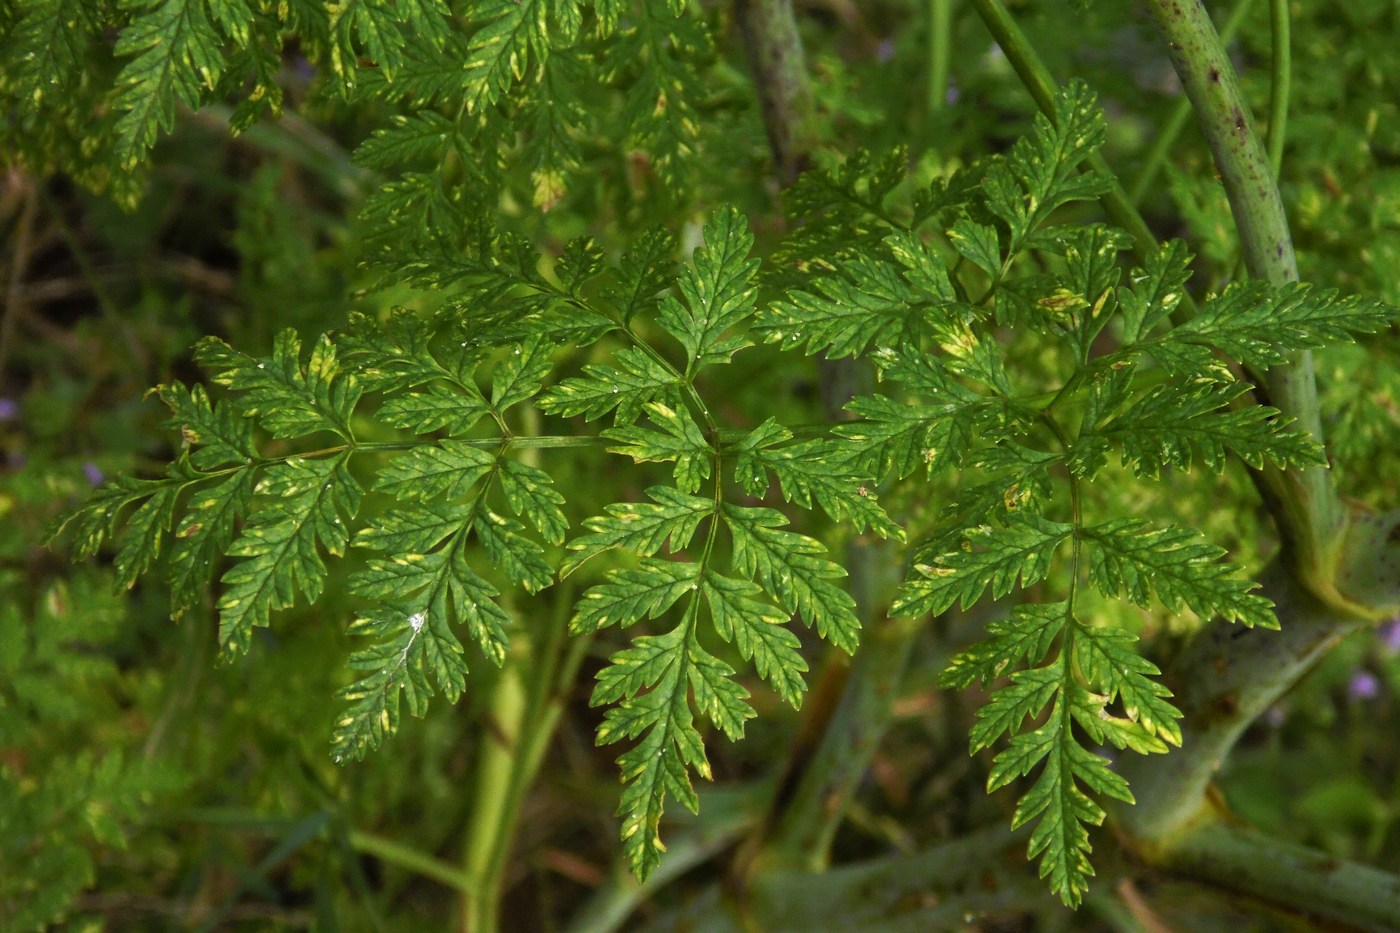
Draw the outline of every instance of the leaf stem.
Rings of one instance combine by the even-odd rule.
[[[1186,875],[1209,887],[1255,898],[1303,917],[1309,928],[1364,930],[1395,930],[1400,923],[1400,877],[1392,873],[1337,857],[1330,853],[1297,845],[1222,818],[1211,818],[1196,825],[1174,842],[1168,855],[1159,864],[1170,871]]]
[[[930,128],[933,121],[933,115],[947,106],[950,83],[952,37],[954,0],[924,0],[926,49],[928,57],[926,107],[926,129]]]
[[[470,892],[473,888],[473,881],[468,874],[457,869],[450,864],[428,854],[393,840],[364,831],[351,829],[348,834],[349,843],[354,850],[370,855],[461,892]]]

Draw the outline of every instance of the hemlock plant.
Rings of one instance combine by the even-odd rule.
[[[30,0],[3,7],[5,146],[27,172],[62,172],[94,190],[134,205],[160,139],[184,111],[227,102],[235,131],[281,113],[289,49],[310,63],[324,107],[360,106],[373,122],[355,154],[366,262],[402,307],[360,312],[312,342],[286,329],[267,350],[203,338],[194,353],[211,386],[170,381],[157,389],[181,446],[162,476],[113,478],[53,529],[81,559],[109,551],[119,586],[155,573],[169,589],[171,617],[196,616],[212,588],[222,654],[236,660],[283,609],[324,598],[330,564],[345,560],[357,642],[329,740],[331,757],[350,768],[397,733],[402,717],[470,694],[479,668],[500,665],[531,696],[502,793],[506,828],[467,861],[466,925],[494,928],[511,825],[559,714],[545,699],[573,683],[588,650],[601,653],[588,703],[600,709],[595,742],[616,749],[621,788],[616,820],[624,862],[640,881],[665,875],[668,804],[704,813],[695,778],[713,778],[708,748],[741,740],[765,693],[801,709],[811,666],[829,650],[855,656],[840,693],[803,720],[818,750],[793,757],[731,870],[760,927],[775,923],[766,876],[821,868],[890,714],[888,694],[933,620],[974,619],[978,634],[944,660],[939,685],[978,697],[969,751],[991,750],[986,790],[1016,800],[1010,820],[1051,893],[1074,908],[1091,888],[1093,846],[1106,819],[1137,860],[1314,915],[1376,928],[1400,923],[1395,879],[1360,865],[1322,872],[1303,850],[1240,827],[1207,793],[1210,776],[1244,730],[1344,632],[1397,611],[1391,518],[1340,499],[1330,473],[1310,351],[1388,330],[1395,311],[1379,300],[1299,283],[1272,165],[1214,27],[1200,5],[1144,0],[1203,130],[1230,201],[1245,277],[1208,293],[1194,286],[1191,244],[1151,232],[1101,155],[1109,125],[1088,82],[1055,83],[999,0],[971,2],[1043,111],[1005,151],[935,174],[900,150],[885,154],[824,149],[823,87],[809,78],[790,4],[769,0],[723,5],[676,2],[179,0],[118,4]],[[1188,512],[1133,510],[1205,475],[1257,489],[1280,542],[1259,585]],[[761,122],[774,156],[783,212],[716,171],[725,137]],[[1143,613],[1199,620],[1202,630],[1165,678],[1137,638]],[[810,373],[829,405],[775,403],[793,366]],[[602,506],[580,510],[579,463],[607,457]],[[1284,137],[1286,56],[1276,71],[1270,144]],[[567,604],[567,632],[533,609],[551,589]],[[951,5],[932,0],[930,34]]]

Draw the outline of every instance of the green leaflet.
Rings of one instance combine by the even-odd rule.
[[[599,744],[642,737],[642,741],[618,758],[625,786],[619,812],[623,818],[622,837],[630,866],[642,878],[659,864],[659,823],[668,795],[695,809],[689,771],[710,776],[687,691],[693,696],[696,710],[733,740],[742,736],[744,722],[753,716],[746,691],[733,681],[734,670],[699,646],[697,631],[700,608],[705,606],[716,633],[754,663],[759,674],[790,704],[799,706],[807,664],[797,652],[798,639],[782,624],[796,612],[832,643],[853,651],[858,629],[852,598],[833,584],[845,571],[824,557],[817,541],[779,529],[787,520],[772,510],[721,505],[661,487],[648,491],[655,505],[610,506],[609,515],[584,523],[593,532],[573,544],[586,557],[614,547],[627,547],[640,554],[653,554],[668,542],[673,551],[689,546],[701,522],[723,521],[733,538],[732,565],[726,574],[711,567],[713,532],[707,537],[695,562],[644,557],[634,567],[612,570],[606,581],[584,592],[571,627],[577,634],[661,617],[681,605],[681,623],[662,636],[643,636],[613,656],[601,673],[591,701],[594,705],[613,704],[596,736]]]
[[[1178,372],[1197,371],[1209,367],[1212,348],[1216,348],[1245,364],[1261,369],[1286,359],[1290,352],[1353,340],[1357,334],[1373,333],[1385,327],[1395,313],[1378,300],[1356,296],[1340,297],[1335,290],[1316,290],[1304,283],[1293,283],[1280,287],[1270,287],[1259,281],[1236,284],[1206,303],[1192,320],[1143,345],[1145,350],[1166,367]]]
[[[602,294],[613,303],[624,323],[629,322],[640,311],[653,307],[657,294],[672,284],[675,271],[674,265],[675,243],[673,238],[666,230],[654,229],[646,232],[624,253],[619,267],[609,272],[607,286]]]
[[[759,676],[769,683],[782,699],[795,708],[799,707],[806,685],[802,676],[808,669],[807,661],[797,652],[801,642],[784,624],[788,619],[787,614],[758,598],[765,592],[762,587],[750,581],[729,577],[709,571],[701,582],[702,593],[714,627],[721,638],[737,647],[744,659],[753,661]]]
[[[958,656],[943,677],[945,685],[966,686],[977,680],[988,683],[1012,663],[1024,660],[1033,666],[1012,673],[1008,684],[995,691],[980,711],[969,741],[973,753],[1011,733],[1009,745],[995,757],[987,785],[990,792],[1039,770],[1036,780],[1019,802],[1012,823],[1013,829],[1035,821],[1027,854],[1041,859],[1040,872],[1068,905],[1077,905],[1093,872],[1087,857],[1091,850],[1087,827],[1099,825],[1106,814],[1089,793],[1133,802],[1125,781],[1109,768],[1108,761],[1088,748],[1076,731],[1095,744],[1109,743],[1144,754],[1166,752],[1168,743],[1180,745],[1179,711],[1168,702],[1169,691],[1149,678],[1160,672],[1128,647],[1134,636],[1110,629],[1093,629],[1075,618],[1067,602],[1015,608],[1010,618],[989,628],[993,637]],[[1041,726],[1022,732],[1024,722],[1041,717],[1050,708]]]
[[[1138,519],[1118,519],[1084,529],[1084,536],[1094,544],[1090,551],[1089,575],[1092,583],[1107,594],[1122,594],[1140,606],[1147,606],[1154,595],[1170,610],[1177,611],[1184,606],[1206,619],[1215,615],[1250,626],[1278,627],[1269,600],[1252,592],[1258,585],[1241,578],[1237,567],[1222,561],[1224,549],[1202,542],[1197,531],[1176,527],[1155,529]]]
[[[621,114],[626,128],[628,145],[649,153],[651,166],[665,180],[674,180],[694,170],[689,160],[696,152],[703,121],[695,106],[705,98],[705,86],[699,64],[714,54],[708,28],[678,0],[632,5],[635,16],[630,28],[615,32],[613,40],[604,46],[600,64],[604,75],[621,81],[626,89]]]
[[[661,303],[657,321],[682,344],[686,354],[686,376],[691,378],[701,366],[726,362],[737,351],[752,344],[746,339],[724,334],[753,314],[756,303],[756,290],[752,282],[759,263],[747,257],[754,243],[743,215],[731,208],[718,213],[704,229],[704,246],[696,252],[693,262],[681,275],[678,286],[685,303],[667,296]]]
[[[356,69],[355,58],[361,52],[382,70],[387,80],[393,80],[402,62],[407,36],[416,34],[440,45],[447,32],[446,18],[449,14],[446,4],[440,0],[403,0],[395,4],[384,0],[341,0],[328,8],[328,25],[332,40],[331,53],[332,67],[347,84],[354,84]]]
[[[767,592],[774,593],[784,608],[801,616],[808,625],[814,626],[823,638],[849,653],[854,653],[859,637],[859,621],[854,612],[854,599],[834,581],[847,576],[843,567],[822,556],[827,549],[814,539],[782,529],[789,522],[782,514],[772,509],[741,507],[726,503],[722,508],[722,515],[733,540],[735,568],[755,578]]]
[[[612,357],[618,365],[590,364],[583,367],[584,376],[566,379],[550,388],[541,399],[541,407],[549,413],[564,416],[582,415],[588,420],[594,420],[616,409],[618,423],[635,422],[647,404],[655,402],[673,408],[680,405],[681,377],[655,358],[635,348],[625,346]]]
[[[346,523],[355,516],[361,497],[361,488],[346,468],[345,455],[319,461],[293,459],[269,468],[256,493],[277,501],[279,508],[256,511],[227,551],[230,556],[246,558],[234,564],[223,576],[224,591],[218,603],[220,614],[220,643],[225,651],[239,655],[247,651],[254,626],[267,626],[272,611],[290,607],[299,593],[312,603],[319,597],[326,572],[319,549],[340,556],[349,538]]]
[[[1083,84],[1063,89],[1054,115],[983,172],[980,191],[944,231],[947,252],[916,248],[885,202],[891,183],[877,173],[839,186],[851,215],[864,217],[853,252],[831,262],[839,277],[821,279],[824,297],[779,301],[785,329],[805,313],[803,342],[834,355],[869,353],[886,385],[847,406],[860,420],[836,428],[845,448],[836,461],[921,497],[929,492],[906,481],[925,463],[932,478],[962,470],[969,478],[951,492],[940,521],[915,548],[916,560],[891,609],[899,615],[939,614],[1037,586],[1061,601],[1015,606],[988,624],[986,638],[958,653],[942,676],[945,686],[993,688],[969,739],[973,752],[1011,739],[995,759],[989,790],[1034,775],[1012,824],[1035,823],[1029,849],[1055,892],[1069,905],[1080,902],[1092,872],[1088,829],[1105,818],[1097,798],[1132,799],[1126,785],[1091,748],[1106,744],[1143,754],[1163,752],[1181,740],[1177,711],[1153,664],[1137,654],[1132,635],[1079,618],[1075,601],[1083,579],[1106,595],[1257,625],[1273,624],[1271,605],[1213,548],[1188,531],[1122,518],[1095,524],[1084,517],[1096,500],[1085,484],[1102,473],[1114,453],[1144,480],[1198,464],[1220,473],[1234,458],[1256,468],[1268,461],[1282,468],[1319,462],[1316,444],[1268,407],[1240,404],[1249,390],[1213,356],[1221,350],[1253,366],[1269,365],[1300,349],[1377,327],[1384,310],[1367,302],[1338,303],[1300,287],[1277,290],[1245,285],[1211,301],[1189,325],[1172,325],[1189,275],[1189,254],[1169,243],[1123,280],[1118,255],[1130,242],[1121,232],[1101,226],[1049,227],[1058,207],[1105,191],[1106,180],[1078,170],[1102,139],[1103,122]],[[992,320],[1034,336],[1041,352],[1011,357],[1014,338],[989,336]],[[896,277],[871,245],[881,224],[906,271]],[[921,331],[898,323],[922,301],[938,308]],[[753,490],[764,485],[755,455],[746,451],[737,470]],[[1035,250],[1040,268],[1026,275],[1021,256]],[[960,197],[950,189],[929,194],[929,205]],[[784,439],[766,437],[753,448],[774,447]],[[1275,311],[1283,325],[1264,333]],[[943,217],[936,205],[918,216]],[[866,312],[841,318],[851,305]]]
[[[565,43],[571,40],[578,26],[576,3],[571,0],[523,0],[517,3],[506,0],[492,0],[473,11],[484,24],[474,33],[464,69],[465,102],[474,110],[482,109],[501,97],[513,82],[524,79],[532,63],[538,66],[547,58],[551,46],[550,15],[559,16],[557,22],[566,25],[555,38]]]
[[[271,358],[254,359],[234,350],[217,338],[206,338],[197,347],[197,358],[202,365],[216,372],[216,381],[241,394],[240,407],[245,414],[255,416],[274,437],[295,437],[318,431],[330,431],[346,438],[350,436],[350,417],[360,397],[361,391],[355,379],[343,373],[338,363],[335,345],[325,335],[317,342],[305,367],[300,362],[300,339],[289,329],[278,333]]]
[[[247,512],[251,504],[255,483],[254,473],[249,469],[235,473],[221,482],[194,493],[186,506],[187,511],[176,532],[171,554],[169,575],[171,592],[172,614],[177,619],[195,605],[212,578],[236,531],[236,524]]]
[[[118,137],[117,153],[124,169],[131,170],[141,165],[160,131],[172,130],[177,102],[196,109],[223,72],[224,60],[220,48],[223,38],[208,15],[204,0],[156,0],[147,4],[119,36],[115,50],[117,57],[129,58],[118,79],[119,92],[114,103],[122,115],[116,125]]]
[[[460,515],[455,527],[440,530],[449,543],[430,553],[409,552],[387,559],[375,560],[352,580],[352,594],[372,602],[357,618],[350,631],[375,639],[372,645],[353,654],[349,666],[365,675],[340,693],[347,706],[332,735],[332,753],[338,761],[361,758],[398,730],[400,694],[406,697],[411,714],[422,716],[436,685],[452,703],[465,691],[467,669],[463,648],[454,631],[454,623],[463,623],[472,639],[492,663],[500,664],[505,657],[508,617],[494,601],[498,591],[473,570],[462,549],[466,530]],[[407,529],[427,513],[403,513],[394,522]],[[372,547],[375,540],[367,538],[356,543]]]
[[[688,547],[702,520],[715,513],[715,504],[712,500],[690,495],[669,487],[656,486],[646,490],[653,503],[621,503],[608,506],[606,515],[590,519],[583,524],[592,533],[573,539],[568,548],[575,552],[566,559],[560,569],[561,574],[566,575],[591,558],[611,548],[623,548],[642,556],[653,556],[665,545],[672,553]]]
[[[748,258],[753,240],[741,215],[725,210],[705,227],[702,244],[677,283],[680,298],[666,297],[657,306],[657,321],[685,352],[684,369],[673,368],[653,351],[618,352],[623,367],[589,364],[586,379],[562,382],[544,398],[544,406],[562,414],[614,415],[609,451],[643,462],[671,463],[675,487],[652,486],[645,502],[616,503],[583,524],[587,532],[573,541],[560,573],[572,573],[589,560],[619,549],[635,555],[635,564],[614,568],[579,599],[570,629],[585,634],[650,620],[680,618],[662,634],[641,636],[613,655],[598,677],[593,705],[611,704],[596,737],[599,744],[640,740],[618,759],[625,785],[619,810],[625,855],[634,872],[644,879],[660,861],[659,823],[668,797],[696,807],[691,773],[710,776],[696,715],[736,740],[753,712],[731,666],[702,646],[698,633],[701,617],[789,704],[799,705],[808,664],[798,652],[799,640],[784,624],[795,614],[844,651],[854,651],[860,631],[853,600],[836,582],[846,573],[815,539],[784,529],[789,519],[775,510],[726,502],[726,465],[733,464],[733,480],[752,496],[768,491],[770,472],[778,478],[784,497],[893,536],[900,533],[862,484],[865,475],[837,464],[838,445],[829,440],[800,441],[772,419],[728,445],[695,387],[696,373],[708,366],[724,364],[752,342],[732,334],[754,313],[756,262]],[[642,308],[625,296],[657,290],[639,258],[628,277],[642,284],[611,292],[628,315]],[[729,566],[721,569],[716,545],[722,530],[729,532]],[[649,424],[633,424],[638,409]],[[698,495],[708,481],[714,493]],[[656,557],[665,547],[671,559]]]
[[[395,115],[388,126],[378,129],[355,150],[353,157],[356,164],[373,169],[388,169],[403,165],[431,164],[443,158],[451,145],[455,128],[452,121],[430,109],[411,115]]]
[[[918,615],[944,612],[957,602],[964,608],[971,606],[990,588],[993,599],[1001,598],[1015,588],[1018,578],[1023,589],[1045,578],[1055,552],[1071,535],[1074,526],[1047,520],[1033,513],[1017,512],[1010,515],[1004,527],[980,526],[966,532],[967,550],[959,549],[939,556],[934,564],[915,567],[919,576],[908,580],[891,610],[898,614]]]
[[[1105,119],[1086,83],[1076,80],[1063,87],[1056,99],[1054,122],[1037,113],[1032,134],[1017,141],[1005,159],[992,162],[983,181],[987,208],[1007,225],[1010,237],[1006,255],[1016,257],[1030,237],[1057,209],[1068,202],[1093,198],[1108,190],[1109,180],[1094,173],[1079,173],[1079,165],[1102,144],[1105,132]]]
[[[566,499],[553,486],[553,479],[542,470],[513,460],[500,460],[498,477],[505,497],[511,509],[536,529],[543,540],[551,544],[562,544],[568,526],[568,520],[562,508]]]
[[[401,499],[428,499],[443,496],[462,498],[484,477],[494,470],[496,458],[492,453],[465,442],[445,440],[436,445],[413,448],[403,456],[395,459],[379,473],[375,488]]]
[[[698,491],[703,480],[711,475],[713,453],[709,443],[692,416],[684,409],[676,410],[658,402],[650,402],[644,406],[650,421],[660,430],[631,426],[614,428],[604,432],[604,436],[618,443],[608,451],[628,456],[639,462],[675,462],[674,474],[677,485],[683,492],[692,493]]]
[[[782,300],[765,308],[759,318],[758,330],[770,341],[791,349],[804,345],[808,354],[825,351],[830,358],[861,355],[873,344],[909,343],[932,331],[938,318],[935,313],[940,304],[952,299],[952,293],[932,295],[911,284],[898,264],[880,257],[857,253],[830,275],[817,280],[813,291],[789,291]]]
[[[196,469],[205,470],[235,464],[247,464],[257,459],[252,437],[252,422],[238,409],[228,404],[213,405],[202,385],[187,389],[178,381],[157,389],[161,399],[171,410],[172,416],[165,425],[180,432],[182,442],[190,452],[190,462]]]
[[[15,96],[39,106],[48,95],[51,103],[81,80],[89,45],[97,35],[99,24],[95,10],[84,4],[75,5],[61,0],[34,0],[25,4],[8,39],[15,49],[25,50],[14,78],[18,83]]]
[[[1119,289],[1118,299],[1122,314],[1122,339],[1128,345],[1134,344],[1167,319],[1180,306],[1190,274],[1189,264],[1191,256],[1182,240],[1171,240],[1152,255],[1142,267],[1133,271],[1130,276],[1131,285]]]
[[[1174,382],[1156,386],[1125,410],[1085,434],[1121,444],[1123,462],[1130,464],[1138,475],[1156,477],[1167,467],[1189,468],[1199,461],[1216,473],[1224,469],[1227,452],[1233,453],[1250,466],[1260,469],[1266,459],[1281,467],[1322,463],[1322,454],[1309,436],[1288,428],[1290,421],[1268,406],[1227,409],[1229,403],[1247,391],[1247,386],[1223,384],[1205,378],[1194,382]]]
[[[763,495],[769,488],[768,472],[777,478],[783,499],[807,509],[819,507],[834,521],[848,521],[859,533],[871,528],[882,537],[903,540],[904,532],[880,507],[877,496],[870,488],[871,478],[878,471],[853,469],[848,465],[852,459],[848,447],[839,441],[816,439],[791,443],[791,433],[770,419],[736,445],[735,480],[750,495]]]

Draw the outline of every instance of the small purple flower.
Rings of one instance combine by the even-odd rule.
[[[890,38],[885,38],[879,42],[876,51],[876,57],[879,62],[886,63],[890,61],[894,58],[896,49],[894,40]]]
[[[1354,700],[1363,700],[1375,698],[1380,693],[1380,682],[1374,674],[1363,670],[1353,674],[1348,685],[1348,695]]]
[[[16,418],[19,412],[19,405],[14,399],[7,397],[0,397],[0,422],[10,421]]]
[[[1264,721],[1270,727],[1276,729],[1281,728],[1285,722],[1287,715],[1283,707],[1278,705],[1273,705],[1264,713]]]
[[[1390,620],[1381,625],[1378,630],[1378,637],[1383,648],[1387,653],[1394,654],[1400,653],[1400,616]]]
[[[960,97],[960,90],[957,85],[956,80],[950,77],[947,89],[945,95],[945,103],[950,106],[956,103]]]
[[[103,471],[92,461],[85,461],[83,465],[83,470],[84,474],[93,487],[101,485],[105,478]]]

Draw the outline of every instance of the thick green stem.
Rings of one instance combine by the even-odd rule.
[[[1160,867],[1196,879],[1205,885],[1254,898],[1315,928],[1394,932],[1400,922],[1400,876],[1280,840],[1275,837],[1223,820],[1210,820],[1178,839]]]
[[[813,141],[813,107],[803,48],[790,0],[736,0],[735,12],[745,43],[779,180],[785,186],[790,185],[806,166]]]
[[[483,730],[467,834],[464,870],[468,883],[462,890],[463,930],[467,933],[494,933],[498,928],[498,914],[505,857],[513,835],[514,815],[511,810],[512,785],[526,777],[515,772],[519,745],[525,733],[526,690],[522,680],[521,668],[526,662],[525,646],[517,639],[500,672],[487,712],[491,720]]]
[[[1199,0],[1148,0],[1147,4],[1212,151],[1232,209],[1248,274],[1278,286],[1298,279],[1292,240],[1272,166],[1255,130],[1250,112],[1241,94],[1234,68],[1209,16]],[[1345,602],[1335,594],[1334,580],[1345,517],[1325,467],[1316,466],[1285,473],[1269,468],[1263,476],[1281,530],[1298,571],[1320,595],[1341,605]],[[1312,357],[1306,351],[1269,370],[1265,379],[1270,402],[1321,443],[1322,433]]]
[[[1162,125],[1154,142],[1130,191],[1130,201],[1135,207],[1141,205],[1148,192],[1155,187],[1158,176],[1167,163],[1172,148],[1193,115],[1192,106],[1188,98],[1181,98],[1166,121]],[[1253,4],[1253,0],[1239,0],[1230,13],[1220,31],[1221,41],[1228,45],[1238,31]]]

